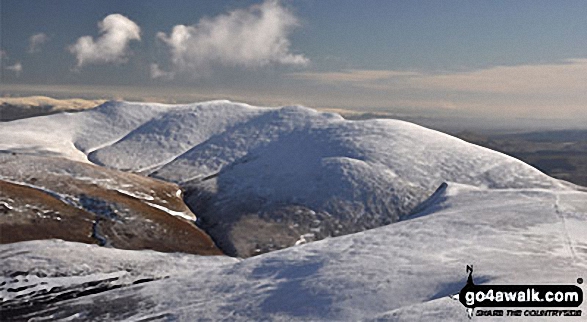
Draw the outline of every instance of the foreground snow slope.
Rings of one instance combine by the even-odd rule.
[[[225,101],[214,101],[189,105],[173,105],[109,102],[93,110],[79,113],[54,115],[7,123],[0,130],[0,136],[7,138],[0,143],[0,149],[36,154],[55,153],[78,160],[85,160],[117,169],[135,171],[180,184],[186,191],[186,201],[200,220],[199,224],[208,231],[226,253],[245,257],[253,254],[291,246],[303,235],[313,239],[342,235],[389,224],[410,213],[445,181],[495,189],[528,188],[566,189],[560,182],[513,158],[410,123],[394,120],[348,121],[335,114],[318,112],[304,107],[261,108]]]
[[[426,208],[408,220],[371,230],[294,247],[218,266],[216,258],[197,257],[193,271],[148,265],[134,268],[137,274],[149,275],[152,269],[169,271],[156,276],[169,275],[169,278],[104,291],[63,302],[55,301],[49,306],[33,307],[20,318],[40,317],[56,320],[74,317],[97,321],[105,319],[190,321],[194,318],[220,320],[313,320],[468,321],[464,307],[446,296],[456,293],[464,286],[466,279],[465,265],[474,264],[476,284],[576,284],[576,278],[584,276],[587,269],[587,193],[575,191],[556,191],[541,189],[514,189],[494,190],[449,183],[448,187],[439,191]],[[120,272],[125,262],[132,263],[143,256],[150,258],[152,253],[129,252],[111,264],[103,260],[112,256],[99,248],[47,241],[0,246],[2,257],[12,256],[3,269],[5,277],[15,271],[26,272],[36,265],[35,275],[46,271],[66,271],[65,276]],[[2,298],[14,298],[15,294],[6,291],[6,287],[16,288],[24,282],[7,276]],[[188,257],[166,254],[182,268]],[[85,263],[92,272],[65,268],[70,265],[83,268]],[[72,265],[57,254],[69,251]],[[80,257],[80,251],[93,255]],[[124,301],[125,309],[119,307]]]

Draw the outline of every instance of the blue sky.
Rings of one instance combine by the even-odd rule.
[[[323,0],[277,1],[108,1],[62,0],[46,1],[0,0],[1,94],[19,95],[28,94],[180,101],[226,98],[264,105],[303,104],[308,106],[412,113],[533,118],[587,119],[587,1],[329,1]]]

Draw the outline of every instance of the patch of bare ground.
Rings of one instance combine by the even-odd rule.
[[[194,224],[195,216],[182,201],[180,188],[176,185],[145,177],[58,158],[21,155],[3,154],[0,158],[0,231],[0,242],[7,243],[29,240],[55,238],[71,241],[99,244],[105,246],[123,249],[148,249],[166,252],[182,252],[203,255],[222,255],[211,238]],[[181,214],[184,218],[172,214]]]
[[[53,238],[86,243],[95,243],[91,235],[91,229],[94,215],[66,204],[38,190],[0,180],[0,243],[10,243],[29,240]]]

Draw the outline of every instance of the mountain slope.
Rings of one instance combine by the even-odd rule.
[[[106,291],[93,295],[91,302],[83,297],[69,301],[55,302],[48,308],[31,312],[27,317],[65,319],[75,315],[97,321],[106,318],[135,320],[148,319],[191,320],[195,316],[201,319],[304,321],[309,320],[390,320],[394,321],[443,320],[468,321],[465,309],[459,302],[449,299],[448,295],[457,293],[466,283],[465,265],[473,265],[475,284],[575,284],[587,269],[587,216],[586,193],[574,191],[553,191],[542,189],[518,189],[496,190],[449,183],[439,198],[415,218],[379,228],[290,248],[219,266],[207,264],[214,258],[200,258],[192,273],[188,270],[178,272],[168,267],[170,278]],[[63,271],[63,265],[53,259],[52,253],[67,249],[74,255],[81,250],[74,244],[45,243],[51,250],[35,251],[28,243],[0,246],[0,254],[14,253],[4,272],[27,271],[31,258],[38,258]],[[101,264],[100,272],[112,273],[119,264]],[[114,309],[121,300],[125,301],[127,309],[120,312]],[[138,268],[136,274],[148,275],[152,267]],[[66,276],[87,276],[88,272],[69,272]],[[89,249],[97,258],[102,258],[95,247]],[[12,288],[23,282],[8,280]],[[536,319],[533,317],[519,317],[521,321]],[[140,253],[133,252],[131,258],[141,257]],[[91,266],[91,261],[81,260]],[[35,274],[45,271],[42,267]],[[5,292],[3,296],[15,296]],[[586,310],[585,302],[580,308]]]
[[[126,249],[149,249],[171,252],[179,251],[205,255],[217,255],[222,254],[207,235],[192,223],[196,218],[181,200],[181,191],[178,186],[138,175],[116,171],[60,158],[0,153],[0,243],[8,243],[29,240],[52,238],[98,244],[105,246]]]
[[[187,105],[167,105],[112,102],[86,112],[48,116],[6,123],[0,130],[0,151],[0,205],[0,217],[22,208],[27,220],[41,214],[55,221],[55,214],[30,210],[30,199],[16,200],[22,188],[54,199],[43,203],[61,211],[68,203],[80,212],[71,212],[73,229],[83,229],[89,212],[96,218],[114,208],[133,227],[139,214],[126,211],[151,209],[161,218],[171,214],[190,214],[179,201],[178,186],[120,170],[129,170],[179,184],[198,222],[225,252],[250,259],[158,253],[150,251],[127,251],[53,240],[29,241],[1,245],[0,308],[3,320],[156,320],[189,321],[197,319],[250,321],[367,320],[468,320],[464,307],[447,296],[457,293],[466,283],[466,265],[474,265],[476,284],[575,284],[587,269],[587,193],[549,177],[518,160],[409,123],[392,120],[346,121],[336,114],[320,113],[304,107],[261,108],[221,101]],[[162,241],[184,235],[166,231],[162,222],[153,235]],[[130,197],[125,204],[112,195]],[[82,163],[55,157],[57,155],[86,162]],[[69,240],[87,242],[79,235]],[[112,170],[86,163],[95,162]],[[94,202],[97,196],[108,202]],[[121,227],[114,219],[111,227]],[[517,320],[535,320],[524,316]]]
[[[291,246],[301,239],[319,239],[351,233],[392,223],[409,214],[445,181],[495,189],[532,188],[566,189],[561,183],[516,159],[407,122],[391,120],[348,121],[335,114],[318,112],[304,107],[261,108],[225,101],[214,101],[189,105],[171,105],[116,102],[109,102],[93,110],[72,115],[55,115],[8,123],[0,131],[9,138],[0,144],[0,149],[29,153],[58,153],[74,159],[85,159],[104,166],[122,170],[138,171],[156,178],[180,184],[186,192],[186,201],[199,218],[198,224],[210,234],[224,251],[231,255],[246,256]]]
[[[236,104],[225,101],[214,101],[206,103],[183,106],[168,106],[165,112],[161,113],[134,129],[124,137],[110,145],[96,150],[89,154],[89,160],[96,163],[119,169],[127,169],[131,171],[139,171],[163,164],[182,154],[194,146],[201,144],[208,139],[225,131],[236,124],[241,123],[259,113],[260,109],[241,104]],[[138,107],[130,105],[129,109]]]

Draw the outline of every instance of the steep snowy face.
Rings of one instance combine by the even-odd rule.
[[[200,223],[228,253],[245,256],[293,245],[304,235],[317,239],[360,231],[391,223],[408,214],[444,181],[458,182],[475,186],[502,189],[529,187],[555,188],[559,183],[520,161],[492,151],[469,144],[444,134],[401,121],[383,120],[356,122],[347,121],[335,115],[318,113],[309,109],[298,107],[288,107],[265,112],[233,127],[196,146],[149,175],[176,182],[187,189],[187,202],[200,217]]]
[[[73,160],[87,162],[86,154],[95,149],[112,144],[141,124],[158,114],[166,110],[165,106],[157,104],[131,104],[124,102],[107,102],[94,109],[77,113],[63,113],[46,116],[37,117],[2,123],[0,130],[0,135],[3,139],[0,143],[0,150],[32,154],[61,156]]]
[[[97,164],[107,165],[109,167],[137,172],[144,171],[171,161],[194,146],[201,144],[210,138],[223,132],[228,128],[243,122],[260,113],[260,109],[241,104],[236,104],[225,101],[215,101],[204,104],[168,107],[166,113],[161,113],[142,124],[117,141],[89,154],[89,160]]]
[[[335,114],[321,113],[302,107],[258,108],[223,100],[191,105],[166,105],[111,102],[91,111],[68,115],[56,115],[9,123],[9,128],[0,129],[0,134],[12,130],[19,131],[26,140],[15,134],[0,145],[2,149],[41,153],[48,151],[76,158],[88,157],[89,161],[112,168],[134,171],[179,184],[186,190],[186,202],[198,216],[200,226],[206,229],[226,252],[233,255],[247,256],[293,245],[301,239],[319,239],[351,233],[392,223],[409,214],[444,181],[494,189],[534,188],[564,189],[558,181],[517,160],[499,153],[470,144],[445,134],[402,121],[390,120],[348,121]],[[42,127],[41,139],[37,139],[37,127]]]
[[[557,191],[541,189],[518,189],[496,190],[449,183],[421,211],[408,220],[355,234],[329,239],[232,262],[209,257],[195,259],[182,255],[123,251],[109,252],[97,247],[81,248],[76,244],[47,241],[0,246],[0,256],[13,254],[2,268],[6,284],[3,297],[10,300],[7,310],[7,317],[24,304],[15,296],[22,295],[27,299],[38,300],[23,281],[25,276],[8,277],[16,272],[29,276],[48,276],[47,282],[79,285],[84,281],[103,281],[105,274],[122,274],[111,276],[116,284],[133,276],[151,276],[153,280],[134,286],[130,285],[99,291],[89,300],[83,295],[67,301],[60,301],[57,295],[64,289],[57,289],[44,297],[54,299],[49,308],[31,305],[26,318],[67,319],[74,315],[98,320],[109,319],[123,319],[134,320],[164,318],[171,320],[191,321],[195,315],[202,319],[302,321],[315,320],[355,321],[360,320],[411,321],[423,319],[427,321],[469,321],[464,307],[447,296],[460,292],[466,281],[465,265],[473,265],[475,284],[576,284],[576,278],[583,277],[587,267],[587,214],[586,193],[575,191]],[[520,321],[534,321],[533,317],[522,317]],[[586,310],[585,301],[579,309]],[[119,307],[124,300],[125,310]]]

